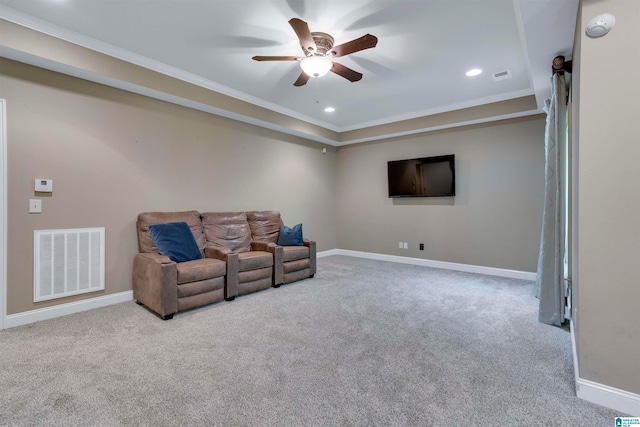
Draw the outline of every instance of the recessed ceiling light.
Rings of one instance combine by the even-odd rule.
[[[475,68],[466,72],[466,76],[473,77],[471,76],[476,76],[482,73],[482,70],[480,69]]]
[[[327,107],[323,110],[326,112],[334,112],[335,110],[335,108],[333,107]]]

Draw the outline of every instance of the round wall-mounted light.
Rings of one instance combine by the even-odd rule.
[[[607,34],[614,27],[615,23],[615,17],[608,13],[604,13],[604,14],[597,16],[589,21],[586,28],[586,34],[590,36],[595,38],[603,36]]]
[[[332,62],[329,58],[321,56],[311,56],[303,59],[300,63],[301,68],[308,76],[318,78],[323,76],[327,74],[330,70],[332,66]]]

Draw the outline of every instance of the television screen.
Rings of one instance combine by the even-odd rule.
[[[388,161],[388,183],[389,197],[446,197],[455,196],[455,158],[453,154],[449,155],[393,161]]]

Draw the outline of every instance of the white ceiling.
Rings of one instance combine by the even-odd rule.
[[[0,0],[0,17],[49,33],[84,46],[186,79],[204,79],[218,91],[336,131],[345,131],[535,94],[539,108],[547,96],[552,58],[559,54],[571,57],[578,0]],[[311,31],[328,32],[339,45],[370,32],[379,38],[378,46],[335,60],[365,75],[361,81],[353,83],[332,73],[298,88],[292,85],[300,73],[298,62],[257,62],[250,59],[255,55],[302,55],[296,35],[286,21],[297,16],[308,23]],[[491,74],[509,69],[512,79],[495,82]],[[482,68],[483,74],[471,78],[464,75],[471,68]],[[325,106],[336,107],[335,113],[323,112]]]

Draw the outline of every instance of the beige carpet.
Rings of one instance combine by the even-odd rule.
[[[532,282],[337,256],[319,259],[317,277],[186,312],[164,322],[133,301],[0,332],[0,425],[155,426],[193,425],[232,426],[609,426],[617,413],[575,398],[569,332],[538,323]]]

